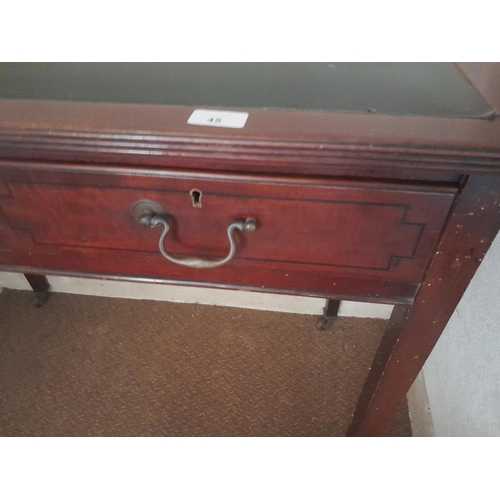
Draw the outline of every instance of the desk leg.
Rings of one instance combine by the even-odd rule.
[[[319,318],[316,325],[319,330],[324,330],[328,328],[337,317],[340,304],[341,300],[331,299],[327,299],[326,304],[323,310],[323,316]]]
[[[396,306],[371,368],[347,433],[348,436],[381,436],[385,434],[405,396],[447,324],[474,274],[500,228],[500,177],[470,177],[459,196],[448,221],[447,227],[412,306]]]
[[[42,275],[26,274],[23,276],[25,276],[31,287],[35,293],[35,298],[34,303],[35,307],[40,307],[44,305],[47,300],[49,295],[50,285],[46,277]]]

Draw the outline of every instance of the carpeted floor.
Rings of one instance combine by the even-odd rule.
[[[315,327],[315,318],[311,316],[197,305],[58,294],[52,294],[46,305],[39,309],[32,307],[32,293],[4,290],[0,295],[0,436],[341,436],[345,434],[354,407],[386,323],[382,320],[350,318],[339,318],[329,330],[320,333]],[[412,436],[406,404],[401,410],[389,436]]]

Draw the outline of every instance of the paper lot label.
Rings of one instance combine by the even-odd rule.
[[[191,125],[210,126],[214,127],[237,128],[243,128],[250,113],[242,112],[225,111],[215,110],[196,109],[189,118],[187,123]]]

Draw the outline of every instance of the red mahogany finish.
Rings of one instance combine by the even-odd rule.
[[[67,259],[80,258],[78,271],[96,273],[115,265],[123,255],[129,262],[123,270],[116,268],[115,273],[147,278],[191,280],[217,284],[302,290],[303,284],[295,273],[306,273],[321,280],[321,288],[307,287],[310,294],[324,295],[337,279],[345,278],[380,281],[380,289],[373,286],[373,300],[387,299],[387,282],[414,285],[419,283],[455,196],[456,188],[413,186],[387,183],[383,186],[359,182],[216,175],[204,176],[164,171],[162,175],[130,176],[124,184],[122,175],[73,173],[71,166],[56,176],[17,165],[3,168],[2,177],[9,194],[2,197],[4,228],[9,237],[12,262],[7,255],[3,263],[20,266],[33,264],[39,255],[60,255],[51,266],[55,271],[68,268]],[[159,230],[145,229],[132,218],[132,205],[141,200],[150,200],[159,204],[170,217],[172,228],[165,245],[169,252],[179,256],[199,255],[209,258],[218,258],[224,255],[228,246],[225,230],[232,221],[249,217],[256,218],[258,230],[252,235],[235,234],[237,250],[234,260],[219,269],[193,270],[183,268],[165,261],[158,251]],[[190,193],[194,188],[201,193],[201,207],[194,207]],[[259,275],[274,270],[275,277],[263,281]],[[413,288],[409,287],[410,295],[399,298],[412,300]]]
[[[120,92],[95,86],[116,70],[102,67],[51,66],[33,71],[0,68],[0,268],[27,273],[33,283],[47,285],[33,276],[45,273],[221,287],[323,297],[397,304],[354,415],[348,435],[383,435],[395,412],[435,344],[500,227],[500,124],[497,105],[500,80],[498,65],[406,66],[424,90],[401,88],[404,72],[390,80],[394,66],[344,68],[332,73],[319,63],[308,70],[298,66],[261,67],[263,81],[252,80],[261,94],[242,89],[247,107],[221,106],[223,102],[238,102],[238,93],[226,95],[233,87],[220,79],[219,72],[242,83],[242,72],[253,77],[252,68],[141,66],[142,70],[169,85],[170,93],[163,93],[161,85],[151,88],[151,96],[141,94],[131,72],[130,82],[119,80]],[[164,242],[164,250],[176,258],[222,259],[230,250],[226,228],[236,220],[256,219],[256,232],[234,231],[235,255],[226,265],[211,269],[193,269],[169,262],[159,253],[158,242],[162,229],[145,227],[134,219],[132,207],[141,199],[158,203],[171,228]],[[187,125],[187,120],[195,108],[212,109],[210,98],[222,109],[249,112],[247,123],[239,129]],[[185,71],[205,75],[212,71],[207,87],[193,85],[193,98],[204,100],[204,105],[187,105],[191,96],[177,85]],[[291,102],[300,95],[306,96],[294,109],[251,107],[251,102]],[[55,84],[64,96],[74,95],[65,80],[75,85],[74,96],[64,102],[50,93]],[[380,108],[364,111],[359,107],[373,100]],[[393,80],[392,101],[384,88]],[[364,70],[370,85],[359,85]],[[306,108],[324,102],[325,110]],[[285,87],[296,71],[295,86]],[[37,84],[46,100],[37,100]],[[377,92],[378,78],[383,79],[382,92]],[[306,99],[310,87],[319,93]]]

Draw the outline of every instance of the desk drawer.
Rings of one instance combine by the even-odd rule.
[[[0,206],[3,212],[0,230],[3,235],[3,250],[0,254],[0,266],[26,266],[57,270],[258,288],[292,290],[305,290],[312,286],[311,294],[333,292],[350,280],[360,280],[367,283],[384,282],[392,283],[395,294],[403,294],[393,283],[419,284],[453,201],[455,192],[453,188],[333,181],[297,180],[243,176],[182,174],[178,172],[143,173],[124,169],[113,172],[82,167],[78,173],[59,169],[55,171],[3,169],[0,179]],[[255,219],[257,228],[253,234],[234,230],[235,254],[224,266],[207,269],[193,269],[169,262],[158,251],[158,241],[163,229],[142,227],[133,216],[133,207],[139,200],[148,200],[159,205],[168,219],[170,230],[164,241],[164,250],[177,259],[195,256],[204,259],[221,259],[229,253],[228,226],[236,220]],[[367,293],[381,296],[393,294],[373,286]]]

